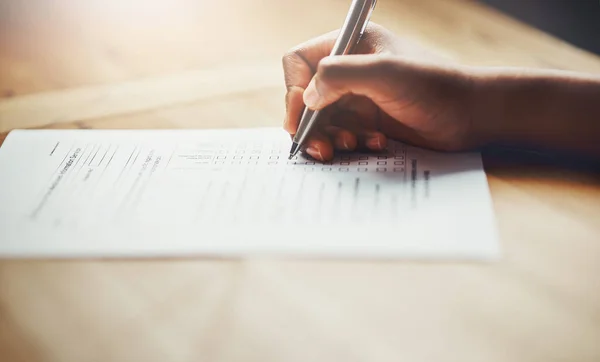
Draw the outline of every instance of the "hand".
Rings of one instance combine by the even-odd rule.
[[[407,48],[401,40],[379,25],[370,23],[354,54],[336,57],[328,57],[337,37],[337,32],[329,33],[298,46],[284,56],[283,64],[287,89],[284,129],[293,136],[297,130],[304,106],[322,111],[318,123],[306,145],[306,153],[323,162],[333,157],[334,150],[351,151],[358,149],[379,151],[385,148],[388,138],[399,140],[417,146],[446,151],[455,151],[476,146],[477,140],[470,114],[473,83],[467,72],[462,71],[460,67],[446,65],[442,62],[425,61],[429,56],[414,52],[415,48]]]

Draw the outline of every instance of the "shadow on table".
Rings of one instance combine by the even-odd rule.
[[[494,148],[483,150],[483,162],[485,171],[489,175],[504,179],[540,181],[546,184],[573,186],[577,185],[600,189],[600,161],[578,157],[568,156],[550,153],[544,153],[502,148]]]

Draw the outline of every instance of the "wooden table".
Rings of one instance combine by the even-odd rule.
[[[160,260],[0,261],[0,361],[30,361],[346,361],[578,361],[600,361],[600,177],[592,172],[543,162],[486,156],[485,161],[505,257],[494,264],[300,261],[247,259],[239,260]],[[0,133],[16,128],[188,128],[276,126],[282,123],[284,89],[280,58],[287,49],[309,38],[340,26],[349,1],[333,0],[106,1],[102,0],[8,0],[0,3]],[[381,0],[373,19],[411,40],[432,47],[461,63],[545,67],[600,72],[600,59],[468,0]]]

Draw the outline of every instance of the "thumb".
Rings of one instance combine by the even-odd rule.
[[[316,73],[306,89],[303,96],[304,102],[307,107],[314,110],[321,109],[335,102],[347,94],[352,94],[366,96],[378,104],[393,99],[398,89],[394,90],[394,80],[398,78],[402,68],[396,59],[378,54],[370,54],[368,55],[354,55],[334,56],[323,58],[320,62]]]

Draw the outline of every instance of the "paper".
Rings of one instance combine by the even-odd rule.
[[[146,257],[280,255],[293,256],[370,258],[439,258],[484,259],[498,257],[499,249],[490,194],[479,154],[442,154],[391,142],[384,153],[338,154],[334,161],[323,164],[303,155],[287,160],[291,138],[280,129],[259,128],[236,130],[21,130],[11,132],[0,149],[0,257]]]

